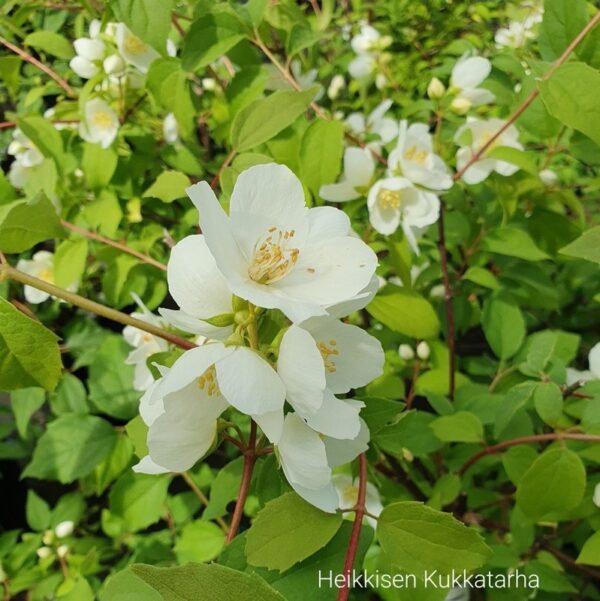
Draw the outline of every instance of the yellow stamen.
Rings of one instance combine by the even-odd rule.
[[[202,390],[209,396],[215,396],[221,394],[216,376],[216,371],[214,365],[211,365],[198,379],[198,387]]]
[[[273,225],[267,231],[264,237],[256,243],[248,272],[251,279],[256,282],[263,284],[268,284],[280,280],[288,274],[296,263],[300,252],[298,248],[289,246],[295,235],[295,230],[282,231]]]
[[[112,118],[110,114],[104,111],[98,111],[91,116],[91,120],[93,124],[103,129],[108,129],[113,126],[113,122]]]
[[[419,150],[415,144],[405,151],[403,156],[406,160],[415,162],[423,166],[429,156],[429,152],[425,150]]]
[[[146,44],[136,36],[130,34],[126,34],[124,42],[124,48],[126,52],[136,55],[145,53],[148,49],[148,45]]]
[[[378,193],[377,197],[377,201],[381,209],[385,210],[394,209],[399,209],[401,205],[401,191],[397,190],[381,189]]]
[[[340,352],[334,347],[337,345],[337,341],[332,339],[327,342],[321,341],[317,343],[318,348],[323,358],[326,371],[330,373],[334,373],[337,369],[335,364],[334,357],[339,356]]]

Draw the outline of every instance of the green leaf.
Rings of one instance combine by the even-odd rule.
[[[554,427],[561,420],[563,413],[563,398],[562,393],[558,385],[552,382],[542,382],[537,385],[534,391],[534,404],[537,412],[541,419],[547,424]]]
[[[491,158],[510,163],[517,166],[524,171],[538,178],[539,170],[535,162],[535,155],[516,148],[504,146],[497,146],[486,153],[486,158]]]
[[[62,140],[59,131],[46,119],[38,115],[19,118],[17,121],[19,129],[28,137],[44,156],[55,160],[57,168],[62,170],[65,160],[64,150]]]
[[[469,442],[474,443],[483,441],[483,426],[480,420],[474,414],[464,411],[458,411],[450,415],[438,417],[430,425],[436,437],[445,442]]]
[[[600,108],[595,91],[600,88],[600,73],[595,69],[583,63],[569,62],[558,68],[549,79],[540,81],[538,85],[541,97],[549,113],[566,125],[581,132],[593,140],[596,144],[600,144]]]
[[[490,271],[484,268],[476,266],[472,266],[467,269],[462,279],[468,280],[478,285],[495,290],[500,288],[500,283],[494,274]]]
[[[131,572],[130,568],[112,575],[107,579],[104,588],[99,597],[99,601],[164,601],[164,598],[154,589],[140,578]]]
[[[377,527],[377,535],[383,549],[393,564],[410,573],[421,574],[427,570],[437,570],[442,574],[465,570],[470,571],[481,567],[492,552],[477,532],[458,521],[450,514],[441,512],[417,502],[398,502],[387,506],[380,515]]]
[[[588,538],[584,544],[578,557],[577,558],[577,563],[596,566],[600,566],[600,531],[597,531]]]
[[[170,480],[169,476],[162,476],[139,474],[132,471],[128,471],[119,477],[109,492],[109,509],[112,514],[119,517],[123,520],[129,531],[134,532],[146,528],[163,517],[164,513],[164,505]]]
[[[585,259],[585,260],[600,264],[600,226],[596,226],[586,231],[578,238],[566,246],[560,249],[560,253],[570,256]]]
[[[190,562],[204,562],[213,560],[219,555],[225,544],[225,533],[216,525],[213,522],[197,520],[186,525],[179,536],[175,545],[175,553],[180,564]]]
[[[517,504],[526,516],[535,521],[551,520],[577,507],[583,498],[586,482],[586,474],[584,466],[577,454],[567,448],[553,448],[541,454],[522,477],[517,487],[516,498]]]
[[[67,413],[75,413],[84,414],[88,413],[87,394],[86,390],[82,382],[75,376],[69,373],[65,373],[61,379],[57,387],[55,392],[50,395],[50,406],[54,415],[61,415]]]
[[[0,250],[7,253],[19,253],[29,249],[39,242],[60,236],[64,233],[54,207],[45,194],[40,193],[29,201],[21,200],[0,206]]]
[[[267,503],[263,509],[259,512],[247,534],[246,555],[249,564],[283,571],[313,554],[328,543],[338,530],[342,522],[342,515],[323,512],[310,504],[293,492],[289,492]]]
[[[26,439],[29,422],[32,415],[44,404],[46,396],[44,390],[40,388],[25,388],[11,392],[11,405],[15,419],[17,430],[22,439]]]
[[[344,124],[340,121],[331,121],[315,120],[307,129],[302,139],[299,157],[300,179],[310,190],[314,196],[318,198],[320,186],[336,181],[339,172],[343,149]]]
[[[32,460],[23,473],[23,477],[27,476],[36,478],[57,480],[64,484],[69,483],[87,474],[110,453],[116,441],[116,433],[111,424],[97,416],[67,414],[51,422],[46,431],[39,440],[34,452]]]
[[[131,568],[134,574],[138,576],[150,585],[161,594],[164,601],[240,601],[285,601],[284,597],[275,591],[256,575],[251,575],[215,564],[197,564],[191,563],[183,567],[163,568],[156,568],[148,565],[134,564]]]
[[[533,447],[525,445],[520,445],[509,448],[502,456],[502,463],[511,481],[516,485],[531,466],[537,457],[537,452]]]
[[[148,189],[144,192],[143,197],[152,197],[157,198],[167,203],[171,203],[178,198],[182,198],[186,196],[185,190],[191,184],[190,180],[185,174],[175,171],[163,171]]]
[[[30,46],[43,51],[59,58],[66,59],[70,59],[74,54],[73,46],[65,37],[57,33],[49,31],[37,31],[27,35],[24,41],[25,45]]]
[[[374,438],[374,442],[385,451],[394,454],[402,454],[405,448],[417,457],[421,457],[439,449],[443,444],[434,434],[429,425],[435,419],[432,414],[422,411],[411,411],[402,413],[397,423],[383,427]]]
[[[40,386],[48,390],[53,390],[56,386],[60,377],[62,366],[57,336],[38,322],[26,316],[4,299],[0,297],[0,390],[8,391],[35,386]]]
[[[536,245],[528,233],[523,230],[510,226],[506,226],[488,232],[482,241],[481,249],[497,254],[521,258],[530,261],[540,261],[549,258],[547,254],[540,250]]]
[[[26,513],[27,522],[31,529],[38,531],[41,531],[49,527],[50,522],[50,516],[51,514],[49,506],[46,501],[37,495],[33,489],[27,490]]]
[[[310,88],[299,92],[286,90],[276,92],[263,99],[256,100],[238,112],[233,121],[231,131],[231,143],[236,152],[242,152],[255,147],[269,140],[291,124],[304,113],[313,99],[318,89],[315,85]]]
[[[393,331],[410,337],[422,339],[434,338],[438,335],[440,326],[438,317],[431,304],[422,296],[416,292],[393,286],[387,286],[392,290],[377,295],[366,309],[372,316]]]
[[[112,0],[111,5],[119,21],[124,22],[133,33],[160,53],[165,55],[167,37],[171,28],[171,12],[173,5],[173,0]]]
[[[490,298],[485,302],[482,317],[482,326],[486,339],[496,356],[502,359],[507,359],[514,355],[522,345],[526,332],[525,320],[518,306],[510,300],[498,295]]]
[[[85,238],[64,240],[57,246],[54,258],[54,281],[57,286],[64,288],[68,288],[74,285],[78,285],[83,277],[86,264],[88,249],[88,243]]]
[[[543,59],[550,61],[559,57],[570,43],[586,24],[588,19],[585,0],[544,0],[544,15],[539,34],[539,44]]]
[[[232,461],[219,471],[211,487],[209,503],[203,514],[203,519],[213,519],[225,515],[227,511],[227,507],[228,503],[236,499],[239,489],[239,484],[242,473],[243,463],[243,458],[240,457]]]
[[[226,12],[203,15],[193,22],[184,39],[182,53],[182,63],[185,70],[193,71],[207,65],[226,54],[233,46],[246,37],[246,28],[241,20],[233,14]]]
[[[107,186],[110,182],[117,166],[118,158],[116,151],[111,147],[107,148],[103,148],[98,144],[94,144],[85,142],[83,148],[83,154],[81,167],[85,175],[87,184],[93,189],[100,189]]]

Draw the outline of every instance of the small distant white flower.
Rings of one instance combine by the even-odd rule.
[[[42,280],[50,284],[54,284],[54,254],[48,251],[38,251],[33,255],[31,260],[20,259],[17,264],[18,270]],[[42,291],[30,286],[24,285],[24,294],[25,298],[29,303],[38,304],[47,300],[51,296],[46,292]]]
[[[179,136],[178,125],[175,117],[173,113],[168,113],[165,117],[163,123],[163,136],[165,141],[169,144],[175,144],[179,140]]]
[[[358,501],[359,485],[358,477],[353,481],[351,476],[341,474],[333,475],[333,484],[338,496],[340,509],[350,509],[354,508]],[[366,486],[365,507],[368,513],[378,517],[382,511],[383,507],[379,493],[373,484],[367,482]],[[370,516],[366,516],[366,520],[373,529],[377,524],[377,520]],[[353,512],[347,512],[342,515],[347,516],[353,515]]]
[[[58,557],[63,558],[68,554],[70,550],[68,545],[64,544],[58,547],[56,551],[58,556]]]
[[[129,64],[133,66],[143,73],[147,73],[150,65],[154,60],[160,56],[159,53],[131,32],[124,23],[118,23],[116,27],[116,43],[120,53],[124,60]]]
[[[236,295],[260,307],[280,309],[292,322],[301,322],[310,317],[327,314],[326,307],[352,298],[369,284],[377,263],[377,257],[363,241],[351,235],[348,217],[341,211],[328,207],[306,208],[303,188],[297,177],[286,166],[275,164],[253,166],[239,175],[231,196],[229,216],[224,212],[211,188],[205,181],[188,188],[188,194],[200,212],[202,230],[208,247],[230,290]]]
[[[582,371],[571,368],[567,368],[567,384],[570,385],[578,381],[583,381],[600,380],[600,342],[593,346],[589,353],[588,357],[589,369],[585,371]]]
[[[406,361],[409,361],[415,358],[415,353],[413,349],[410,345],[406,344],[400,344],[399,346],[398,353],[401,358]]]
[[[98,144],[103,148],[107,148],[112,144],[116,137],[119,129],[119,121],[116,113],[105,101],[99,98],[94,98],[86,103],[84,109],[84,118],[81,122],[79,128],[79,134],[87,142]]]
[[[213,78],[203,78],[201,81],[203,89],[207,91],[213,91],[216,89],[217,83],[216,85],[216,80]]]
[[[16,188],[22,188],[25,186],[30,168],[35,166],[43,162],[44,158],[42,154],[29,138],[26,137],[18,127],[13,132],[12,137],[12,141],[10,142],[7,150],[8,154],[12,155],[15,159],[11,165],[8,176],[9,182]]]
[[[494,37],[496,45],[501,48],[503,47],[515,49],[523,47],[527,42],[529,40],[535,38],[535,34],[530,27],[528,27],[526,22],[513,21],[509,23],[508,27],[498,29],[496,32]]]
[[[407,179],[403,177],[392,177],[379,180],[372,187],[369,192],[367,201],[370,221],[376,231],[384,235],[391,235],[401,226],[408,241],[415,253],[419,253],[414,228],[423,228],[436,222],[439,216],[440,202],[438,197],[433,193],[417,188]]]
[[[42,540],[43,544],[46,545],[52,545],[55,539],[55,534],[53,530],[46,530],[43,535]]]
[[[486,89],[478,87],[487,78],[491,70],[491,64],[489,60],[479,56],[471,57],[463,55],[453,68],[450,82],[451,86],[457,93],[455,101],[459,99],[465,106],[467,102],[470,106],[477,106],[489,103],[494,101],[495,97],[493,93]]]
[[[458,115],[464,115],[470,111],[472,105],[471,101],[464,97],[460,96],[453,99],[451,103],[450,108]]]
[[[291,70],[294,78],[302,89],[307,89],[316,84],[318,72],[316,68],[310,69],[305,72],[302,70],[302,66],[300,60],[293,60],[290,65]],[[323,88],[319,85],[319,89],[314,98],[315,102],[321,99],[323,95]]]
[[[319,190],[319,194],[323,199],[334,202],[344,202],[365,196],[372,181],[375,169],[375,165],[372,153],[368,148],[360,148],[350,147],[345,150],[343,161],[343,175],[339,183],[323,185]]]
[[[544,169],[539,172],[539,177],[543,184],[550,187],[555,185],[559,179],[557,174],[553,171],[549,169]]]
[[[390,154],[388,162],[388,173],[392,176],[401,175],[415,184],[434,190],[440,191],[449,189],[453,183],[443,160],[433,152],[433,141],[427,125],[420,123],[408,125],[407,121],[402,120],[400,124],[397,146]]]
[[[36,551],[37,556],[41,559],[44,559],[48,557],[52,554],[52,549],[46,546],[45,546],[38,548]]]
[[[471,159],[475,152],[482,148],[500,129],[505,123],[502,119],[493,118],[488,120],[468,119],[466,124],[457,130],[454,140],[460,147],[456,156],[457,170],[461,170]],[[517,165],[488,157],[484,156],[472,164],[463,175],[462,179],[468,184],[476,184],[482,182],[494,171],[504,176],[511,176],[519,169]],[[512,124],[508,129],[501,134],[494,142],[491,148],[504,146],[523,150],[523,146],[518,142],[519,130]]]
[[[426,360],[429,358],[430,354],[430,348],[426,341],[422,341],[420,342],[419,342],[416,348],[416,353],[420,360]]]
[[[376,77],[375,78],[375,84],[377,88],[377,89],[381,90],[385,89],[388,85],[388,80],[385,74],[381,73],[377,73]]]
[[[430,99],[439,99],[443,97],[445,93],[446,89],[444,85],[437,77],[433,77],[430,81],[427,88],[427,94]]]
[[[360,80],[365,79],[371,75],[377,68],[378,62],[382,57],[382,53],[392,42],[391,36],[383,36],[373,27],[363,22],[360,33],[353,37],[351,43],[352,49],[358,56],[351,61],[348,67],[349,74],[355,79]]]
[[[337,98],[341,90],[345,87],[346,83],[344,78],[341,74],[336,74],[332,79],[327,90],[327,94],[330,99],[333,100]]]
[[[395,138],[398,134],[398,125],[396,120],[384,115],[392,107],[392,101],[388,99],[381,102],[366,118],[363,114],[358,112],[352,113],[347,117],[346,122],[354,134],[362,137],[369,134],[375,134],[379,136],[382,144],[386,144]]]
[[[57,525],[54,530],[55,533],[58,538],[64,538],[71,535],[74,530],[74,522],[69,520],[67,521],[63,521],[58,524]]]

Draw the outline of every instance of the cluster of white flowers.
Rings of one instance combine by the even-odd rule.
[[[43,162],[44,158],[42,154],[29,138],[26,137],[20,129],[16,128],[13,132],[13,138],[8,147],[7,152],[15,158],[11,165],[8,176],[9,181],[14,187],[19,188],[24,187],[27,180],[29,170],[33,167]]]
[[[535,27],[542,21],[544,11],[543,4],[536,2],[525,2],[520,7],[524,14],[523,20],[514,20],[509,23],[507,27],[498,29],[495,35],[495,39],[496,45],[500,48],[505,47],[515,49],[523,47],[531,39],[536,38]]]
[[[287,167],[276,164],[254,166],[239,175],[231,197],[228,216],[205,181],[193,186],[187,192],[199,211],[203,235],[190,235],[173,247],[167,270],[169,290],[180,309],[160,309],[161,316],[176,327],[206,337],[206,343],[184,353],[169,369],[160,367],[162,377],[152,384],[140,401],[140,414],[148,426],[148,453],[134,469],[145,473],[180,472],[190,468],[213,447],[220,415],[231,407],[253,418],[273,445],[287,480],[300,495],[323,510],[332,512],[340,505],[331,470],[349,462],[368,447],[369,431],[360,417],[361,401],[336,397],[366,384],[382,373],[384,357],[380,343],[362,329],[339,320],[366,305],[377,291],[376,256],[351,230],[349,219],[342,211],[331,207],[306,208],[302,184]]]
[[[351,45],[356,57],[352,60],[348,66],[348,73],[355,79],[361,81],[368,79],[374,73],[376,73],[376,83],[377,87],[381,88],[385,87],[387,80],[386,75],[380,70],[392,59],[391,54],[385,51],[391,44],[392,40],[391,36],[382,36],[374,27],[364,22],[361,25],[360,33],[353,37],[351,41]]]

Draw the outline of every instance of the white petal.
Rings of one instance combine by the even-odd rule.
[[[225,340],[233,333],[233,326],[219,327],[212,325],[188,314],[183,311],[163,308],[158,308],[159,314],[171,325],[186,332],[204,336],[209,339],[220,340]]]
[[[160,383],[161,379],[154,381],[141,397],[139,407],[139,412],[142,419],[147,426],[151,426],[158,417],[164,413],[164,408],[162,398],[159,398],[152,401],[156,389]]]
[[[302,328],[292,325],[286,332],[281,341],[277,366],[277,370],[286,388],[286,398],[298,412],[313,413],[318,410],[322,403],[326,383],[323,359],[311,334]]]
[[[84,79],[90,79],[96,75],[99,71],[99,67],[87,59],[83,57],[79,56],[74,56],[69,63],[70,68],[79,76]]]
[[[183,239],[172,248],[168,264],[167,275],[169,291],[174,300],[185,313],[201,319],[209,318],[232,311],[231,304],[232,296],[225,280],[218,269],[203,235],[193,235]]]
[[[490,61],[482,57],[472,57],[465,59],[459,60],[452,71],[451,80],[451,85],[460,89],[471,89],[475,88],[487,78],[491,70],[491,65]]]
[[[348,66],[348,72],[353,78],[358,80],[366,78],[372,73],[376,66],[375,60],[369,55],[361,55],[352,60]]]
[[[386,144],[392,140],[397,136],[398,132],[398,124],[396,120],[391,118],[383,118],[377,125],[373,127],[373,132],[379,135],[383,144]]]
[[[343,440],[327,437],[324,439],[329,465],[333,468],[346,464],[352,461],[361,453],[365,452],[368,448],[368,444],[370,436],[370,432],[365,422],[360,418],[361,428],[359,434],[352,440]]]
[[[284,417],[283,408],[278,410],[261,414],[252,415],[252,419],[257,423],[260,428],[268,438],[270,442],[275,444],[279,442],[283,429]]]
[[[349,217],[344,211],[331,207],[324,206],[310,209],[308,213],[309,230],[307,244],[310,244],[335,237],[347,236],[351,230],[351,226]]]
[[[316,490],[302,486],[293,482],[289,482],[297,494],[311,504],[325,512],[334,513],[338,507],[338,496],[333,486],[330,482],[322,488]]]
[[[157,464],[151,459],[150,455],[145,455],[137,464],[132,467],[133,471],[137,473],[141,473],[151,475],[156,475],[161,474],[168,473],[170,470],[161,466]]]
[[[347,181],[354,187],[368,186],[373,176],[375,165],[372,153],[367,148],[360,148],[350,147],[345,150],[344,157],[344,174]]]
[[[435,194],[421,190],[417,190],[417,198],[412,202],[407,202],[404,208],[404,220],[406,224],[416,227],[425,227],[436,222],[439,216],[440,204],[439,198]]]
[[[132,33],[123,23],[119,23],[116,28],[116,40],[119,51],[125,61],[135,67],[143,73],[147,72],[150,65],[154,60],[160,56],[159,53]]]
[[[217,377],[220,389],[227,401],[241,412],[249,415],[262,414],[279,410],[283,407],[285,396],[285,387],[275,370],[257,353],[250,349],[243,347],[236,347],[233,353],[219,361],[216,365]]]
[[[90,61],[93,61],[102,59],[105,51],[105,46],[101,39],[79,38],[73,42],[76,54]]]
[[[379,280],[377,276],[373,275],[368,285],[351,299],[326,307],[328,314],[332,317],[338,319],[360,310],[367,306],[375,296],[379,288]]]
[[[361,195],[349,182],[345,181],[338,182],[340,183],[322,185],[319,191],[319,195],[325,200],[332,202],[346,202],[360,197]]]
[[[346,123],[354,133],[360,135],[365,132],[365,116],[361,113],[356,112],[349,114],[345,121]]]
[[[385,114],[391,107],[394,102],[390,99],[385,99],[378,105],[373,110],[368,117],[367,124],[372,126],[380,123],[383,119]]]
[[[347,440],[355,438],[359,433],[361,426],[359,415],[361,407],[365,405],[361,402],[342,400],[335,397],[331,391],[327,390],[323,396],[323,401],[321,406],[316,412],[312,413],[298,412],[304,419],[310,428],[323,435],[333,438]]]
[[[600,379],[600,343],[595,344],[589,352],[589,365],[590,371],[594,374],[595,378]]]

